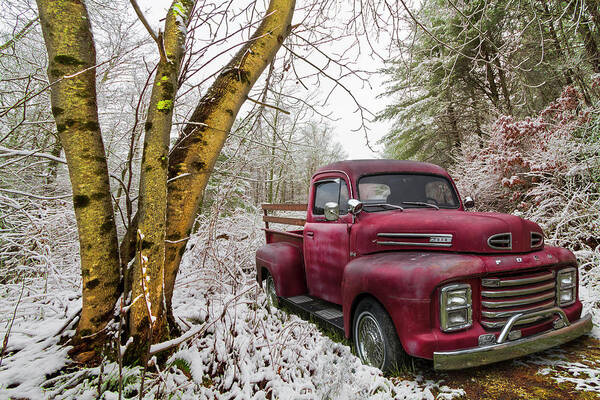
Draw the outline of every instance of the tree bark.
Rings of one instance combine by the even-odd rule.
[[[486,46],[484,41],[482,45],[482,49],[484,56],[486,72],[486,79],[488,83],[489,87],[489,96],[494,106],[502,111],[499,99],[499,92],[495,80],[495,76],[494,72]]]
[[[498,73],[502,94],[506,103],[506,107],[508,114],[512,115],[513,111],[512,108],[512,104],[510,98],[510,93],[508,87],[506,76],[504,70],[500,64],[499,57],[496,57],[494,63],[498,69]]]
[[[547,24],[551,39],[560,60],[563,65],[567,65],[567,60],[562,49],[558,36],[554,27],[553,17],[549,10],[547,2],[544,0],[539,0],[543,10],[543,15],[546,19],[548,21]],[[560,66],[567,85],[573,85],[573,74],[572,70],[568,67]]]
[[[59,163],[53,160],[48,163],[48,177],[45,184],[50,184],[55,182],[58,172]],[[62,148],[60,140],[56,140],[52,147],[50,154],[58,158],[59,159]]]
[[[88,13],[83,2],[75,0],[37,0],[43,34],[49,57],[48,76],[50,82],[55,82],[51,88],[51,105],[60,139],[68,165],[73,195],[73,201],[79,236],[82,277],[82,310],[75,339],[75,347],[72,353],[76,360],[86,362],[95,357],[104,338],[103,330],[112,317],[114,306],[120,294],[119,281],[119,258],[116,228],[113,211],[106,158],[98,118],[95,79],[96,54]]]
[[[272,60],[290,31],[290,26],[296,0],[271,0],[265,17],[250,40],[245,44],[223,70],[198,104],[191,117],[192,124],[187,125],[171,153],[169,160],[169,176],[170,182],[168,191],[166,261],[165,266],[165,291],[167,308],[170,312],[174,285],[182,256],[185,250],[200,201],[215,163],[235,119],[250,90],[266,67]]]
[[[154,80],[145,127],[145,134],[139,188],[138,213],[139,217],[138,228],[139,252],[133,267],[131,286],[132,299],[141,298],[131,306],[129,321],[129,331],[134,340],[128,351],[128,358],[132,360],[141,359],[149,345],[170,338],[166,314],[164,291],[165,284],[164,277],[167,194],[168,157],[174,102],[178,88],[178,77],[183,56],[186,27],[194,7],[194,2],[190,0],[174,0],[167,13],[164,36],[164,47]]]
[[[592,68],[595,73],[600,73],[600,55],[597,43],[589,26],[590,22],[586,15],[583,12],[583,4],[570,2],[568,8],[569,11],[572,15],[572,17],[577,25],[577,31],[581,37],[584,43],[584,47],[587,54],[589,63],[591,64]]]

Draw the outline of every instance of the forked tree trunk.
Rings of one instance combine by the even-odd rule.
[[[169,332],[165,309],[164,284],[165,239],[166,225],[168,156],[174,101],[178,87],[178,78],[184,47],[186,27],[195,3],[189,0],[175,0],[168,11],[165,24],[164,41],[164,51],[159,62],[152,90],[146,124],[139,189],[138,213],[139,217],[138,231],[143,237],[137,245],[140,250],[133,266],[131,287],[132,299],[140,298],[131,307],[129,321],[130,336],[134,338],[133,343],[128,350],[128,358],[132,360],[141,359],[147,347],[151,344],[168,339]]]
[[[170,182],[168,191],[166,261],[165,266],[165,291],[167,308],[170,312],[174,285],[181,259],[186,247],[197,210],[215,163],[241,106],[244,102],[250,90],[266,67],[272,60],[291,29],[291,22],[296,0],[271,0],[265,17],[253,36],[227,65],[201,100],[193,113],[190,124],[186,126],[169,158],[169,176]]]
[[[68,165],[73,195],[73,201],[78,229],[81,261],[83,306],[76,334],[73,354],[76,360],[86,362],[98,354],[98,347],[104,341],[103,330],[112,317],[114,306],[120,294],[119,283],[119,261],[117,235],[110,192],[109,177],[102,138],[98,121],[95,75],[96,56],[89,18],[84,3],[77,0],[37,0],[42,29],[49,57],[48,76],[50,82],[55,82],[51,88],[51,105],[60,139]]]
[[[183,48],[183,31],[176,25],[190,16],[192,1],[173,2],[166,22],[165,43],[166,60],[161,60],[154,84],[146,131],[140,188],[139,229],[145,239],[139,243],[146,270],[144,278],[139,264],[133,270],[132,299],[142,294],[142,277],[149,296],[143,295],[133,307],[130,322],[130,333],[138,344],[130,355],[139,357],[146,345],[149,323],[147,305],[156,319],[152,326],[154,334],[150,342],[163,339],[167,333],[164,312],[170,313],[174,282],[196,213],[212,169],[239,110],[250,90],[265,68],[272,60],[289,32],[295,0],[271,0],[267,14],[251,39],[229,63],[200,102],[168,160],[168,145],[173,105]],[[121,292],[119,285],[119,254],[106,159],[98,121],[95,81],[95,48],[85,4],[77,0],[37,0],[43,32],[49,56],[49,78],[51,82],[57,81],[52,88],[52,109],[69,168],[79,234],[83,283],[83,309],[76,336],[75,359],[88,361],[98,354],[99,347],[105,340],[103,330],[111,319],[115,304]],[[170,184],[167,190],[167,165]]]

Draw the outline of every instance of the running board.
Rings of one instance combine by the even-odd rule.
[[[299,314],[307,314],[314,318],[339,331],[344,332],[344,322],[343,318],[342,307],[333,303],[307,295],[302,295],[286,298],[279,298],[280,302],[284,304],[295,311],[299,311]]]

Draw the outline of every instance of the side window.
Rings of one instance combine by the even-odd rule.
[[[347,186],[345,181],[338,178],[333,180],[323,180],[325,181],[315,183],[315,196],[313,210],[313,215],[324,215],[324,205],[328,202],[334,202],[339,203],[340,215],[344,215],[347,214],[349,195]]]

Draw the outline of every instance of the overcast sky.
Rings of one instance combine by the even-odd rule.
[[[360,126],[360,117],[356,111],[356,106],[352,98],[339,86],[328,99],[327,104],[323,107],[323,101],[316,104],[325,115],[330,112],[333,119],[329,124],[333,129],[336,140],[342,145],[348,155],[349,159],[379,158],[379,154],[368,149],[363,130],[356,131]],[[387,99],[378,99],[377,95],[384,91],[383,84],[384,77],[377,75],[372,75],[369,81],[371,88],[358,81],[347,80],[345,84],[352,92],[356,98],[372,112],[376,114],[385,106]],[[156,31],[165,24],[160,20],[165,14],[171,0],[138,0],[141,9],[145,10],[149,22]],[[390,121],[369,124],[370,130],[368,135],[371,147],[377,151],[381,151],[382,147],[377,145],[377,141],[386,133],[391,125]],[[362,54],[359,59],[361,69],[373,71],[383,67],[383,63],[377,58],[371,57],[367,54]],[[331,83],[324,83],[321,87],[323,93],[329,93]]]

